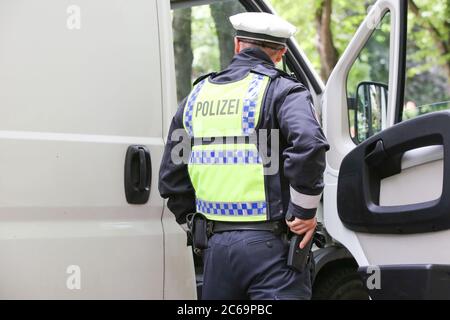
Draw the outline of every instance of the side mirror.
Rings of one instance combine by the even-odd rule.
[[[355,119],[355,138],[358,143],[363,141],[381,131],[385,126],[387,112],[388,96],[388,85],[381,83],[364,81],[358,84],[355,101],[354,102],[356,106]]]

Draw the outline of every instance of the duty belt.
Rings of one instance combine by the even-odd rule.
[[[259,222],[230,222],[212,221],[212,233],[218,233],[232,231],[268,231],[278,235],[286,232],[287,228],[286,223],[280,219],[279,221]]]

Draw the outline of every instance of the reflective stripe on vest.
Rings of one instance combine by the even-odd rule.
[[[211,220],[224,221],[262,221],[267,220],[267,208],[264,181],[264,173],[262,160],[255,145],[239,143],[231,144],[220,144],[215,143],[207,145],[194,145],[190,157],[188,167],[189,175],[196,193],[196,202],[197,210]],[[253,134],[259,118],[265,92],[269,82],[269,78],[258,74],[250,73],[247,77],[239,81],[222,84],[215,84],[206,79],[196,85],[188,98],[185,106],[183,123],[187,132],[194,138],[249,136]]]
[[[243,202],[231,203],[210,202],[199,199],[196,199],[196,203],[201,212],[203,212],[209,215],[224,216],[261,216],[266,214],[266,201],[258,202]]]
[[[262,160],[257,151],[249,150],[196,150],[192,151],[190,159],[188,164],[249,164],[262,163]]]

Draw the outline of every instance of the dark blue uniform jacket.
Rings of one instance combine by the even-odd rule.
[[[325,167],[325,154],[329,147],[320,125],[317,120],[309,91],[299,82],[276,68],[268,55],[259,48],[250,48],[242,51],[234,57],[230,64],[225,70],[210,75],[213,82],[223,83],[240,80],[247,76],[250,70],[269,76],[271,80],[265,96],[259,121],[256,129],[279,129],[279,169],[276,174],[265,175],[266,197],[268,208],[268,215],[270,220],[278,220],[283,218],[288,211],[298,218],[307,219],[314,217],[316,208],[303,208],[290,200],[290,186],[298,193],[306,195],[320,195],[323,190],[323,174]],[[186,214],[195,212],[195,191],[188,176],[187,163],[175,164],[171,158],[171,150],[180,142],[169,140],[174,130],[183,128],[184,99],[181,103],[172,121],[159,173],[159,190],[162,197],[168,199],[167,204],[169,208],[175,215],[178,223],[185,223]]]

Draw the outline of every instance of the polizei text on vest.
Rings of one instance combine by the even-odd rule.
[[[196,118],[199,114],[203,116],[215,116],[234,115],[238,114],[241,100],[239,99],[222,99],[218,100],[202,101],[197,102],[195,116]]]

